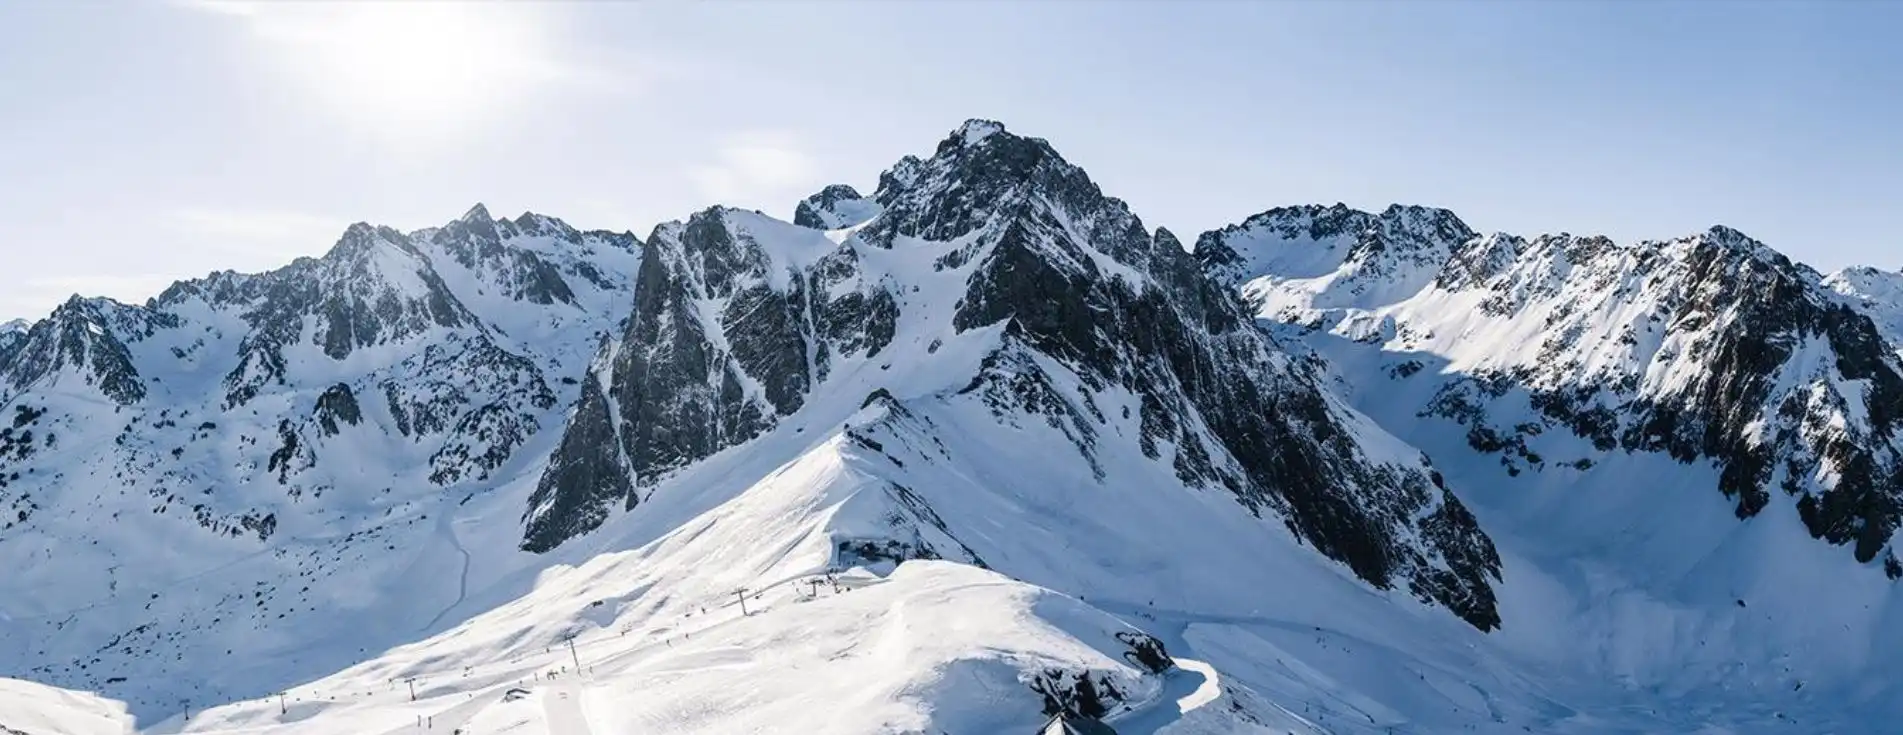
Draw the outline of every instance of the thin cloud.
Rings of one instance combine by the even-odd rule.
[[[211,16],[240,32],[260,70],[284,80],[284,100],[345,122],[352,134],[381,142],[397,155],[417,157],[454,151],[553,105],[639,92],[642,66],[623,55],[606,55],[581,41],[564,8],[550,3],[452,2],[252,2],[248,0],[174,0],[177,7]]]
[[[572,83],[588,86],[591,91],[627,90],[629,68],[602,68],[569,53],[574,48],[556,38],[561,19],[550,4],[469,2],[389,3],[308,3],[249,0],[169,0],[178,8],[240,19],[255,36],[274,45],[285,46],[302,55],[374,54],[369,44],[421,45],[420,52],[451,55],[450,61],[466,64],[482,74],[497,88],[520,83]]]
[[[788,133],[772,131],[756,131],[729,136],[717,149],[713,161],[690,166],[684,174],[705,196],[721,204],[760,203],[783,197],[799,198],[802,188],[812,185],[819,169],[815,160],[796,137]]]
[[[196,243],[202,246],[233,253],[266,255],[275,258],[323,251],[350,224],[347,220],[302,212],[261,210],[226,210],[195,208],[182,208],[165,213],[166,222],[181,233],[199,238]]]
[[[298,256],[323,254],[338,238],[350,222],[346,219],[304,212],[269,210],[239,210],[185,207],[154,213],[154,242],[164,243],[169,266],[162,271],[119,273],[57,273],[28,278],[0,290],[0,322],[13,318],[39,319],[73,295],[88,297],[103,296],[127,303],[142,303],[178,280],[199,277],[215,269],[259,271],[282,267]],[[102,264],[103,267],[138,269],[141,263]]]
[[[151,273],[147,274],[120,274],[56,275],[31,278],[0,293],[0,322],[20,317],[32,322],[48,315],[51,305],[61,304],[71,296],[94,297],[102,296],[126,303],[143,303],[146,299],[157,295],[180,278],[175,274]]]

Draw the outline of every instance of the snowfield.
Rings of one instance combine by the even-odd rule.
[[[12,679],[0,679],[0,733],[38,735],[122,735],[133,732],[133,719],[126,713],[124,705],[89,694],[68,691]]]

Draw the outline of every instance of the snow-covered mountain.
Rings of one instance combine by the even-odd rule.
[[[1869,267],[1852,267],[1831,274],[1824,279],[1825,286],[1843,296],[1856,310],[1869,316],[1885,339],[1894,345],[1903,345],[1903,272],[1882,270]]]
[[[620,340],[584,381],[583,400],[533,499],[525,548],[547,550],[599,525],[612,511],[638,505],[643,488],[700,459],[782,428],[786,417],[824,416],[826,425],[875,400],[890,400],[903,413],[969,405],[985,409],[960,425],[979,435],[1045,433],[1044,462],[1075,454],[1079,477],[1108,488],[1139,478],[1155,487],[1154,464],[1185,507],[1200,507],[1209,491],[1234,501],[1233,511],[1267,519],[1263,534],[1287,530],[1379,588],[1400,587],[1453,610],[1481,629],[1498,624],[1490,586],[1499,569],[1491,545],[1417,452],[1405,448],[1320,390],[1307,366],[1291,362],[1219,286],[1199,275],[1195,262],[1166,230],[1154,233],[1042,141],[1009,134],[993,123],[972,122],[941,144],[930,160],[903,160],[874,195],[880,215],[836,238],[746,212],[717,208],[657,229],[649,239],[632,316]],[[935,529],[949,538],[916,544],[942,480],[913,495],[922,506],[887,539],[851,539],[854,544],[892,545],[898,558],[973,558],[957,523]],[[1116,475],[1109,457],[1129,453],[1147,459],[1144,471]],[[942,430],[928,424],[894,440],[921,443]],[[913,461],[953,463],[978,459],[943,456]],[[1090,507],[1092,516],[1111,517],[1114,508]]]
[[[1443,631],[1494,629],[1499,562],[1487,537],[1424,459],[1320,388],[1315,365],[1289,359],[1167,231],[1152,232],[1046,144],[977,120],[957,130],[927,159],[903,159],[869,199],[835,186],[803,203],[805,227],[719,206],[656,229],[648,239],[578,231],[544,216],[495,221],[480,207],[446,226],[410,233],[356,224],[329,254],[262,275],[220,274],[175,286],[143,307],[79,298],[31,329],[1,374],[18,424],[9,435],[9,498],[24,510],[0,538],[0,554],[30,572],[10,578],[0,650],[28,678],[120,698],[139,716],[201,729],[260,714],[248,704],[186,719],[192,709],[301,685],[326,691],[369,670],[436,679],[450,660],[471,671],[521,661],[576,633],[677,627],[744,587],[765,591],[831,571],[883,591],[847,596],[990,624],[866,671],[895,682],[881,714],[844,730],[1034,726],[1052,712],[1187,727],[1175,699],[1193,700],[1218,731],[1301,720],[1200,663],[1171,669],[1160,643],[1103,610],[1155,607],[1250,614],[1259,603],[1243,592],[1298,580],[1316,600],[1358,600]],[[976,585],[1000,590],[983,616],[944,594]],[[729,731],[766,710],[738,709],[688,729]],[[976,699],[945,675],[971,666],[985,692]],[[433,653],[421,661],[376,652],[409,641]],[[869,622],[830,635],[847,643],[880,626]],[[649,673],[647,659],[600,681]],[[611,568],[613,583],[579,583]],[[813,696],[800,680],[784,696]]]
[[[1568,621],[1539,644],[1586,671],[1705,699],[1721,688],[1789,700],[1818,697],[1843,711],[1872,703],[1864,683],[1894,667],[1867,654],[1897,639],[1895,578],[1903,575],[1894,545],[1903,501],[1903,371],[1881,323],[1897,307],[1866,279],[1830,279],[1727,227],[1673,240],[1622,245],[1600,237],[1479,235],[1446,210],[1397,206],[1374,214],[1336,205],[1274,209],[1200,238],[1195,251],[1211,276],[1237,287],[1261,319],[1328,359],[1344,394],[1389,430],[1428,452],[1504,548],[1510,599],[1547,584],[1541,613]],[[1503,628],[1511,633],[1516,609],[1506,605]]]
[[[13,355],[24,342],[27,334],[31,327],[31,323],[22,319],[15,319],[0,324],[0,364],[5,364],[11,361]]]
[[[1184,244],[1143,222],[1046,143],[977,119],[883,173],[870,197],[838,184],[799,202],[792,221],[716,206],[633,238],[532,214],[498,221],[480,206],[445,226],[408,233],[355,224],[328,254],[261,275],[223,273],[176,285],[144,306],[78,297],[29,329],[0,328],[0,559],[0,663],[0,693],[0,732],[378,733],[1087,732],[1101,724],[1130,733],[1880,732],[1894,718],[1903,614],[1890,577],[1903,390],[1880,274],[1822,276],[1731,230],[1627,247],[1596,238],[1482,236],[1442,209],[1280,208]]]
[[[1881,557],[1894,578],[1903,572],[1889,544],[1903,514],[1903,435],[1903,367],[1869,316],[1836,300],[1818,273],[1729,228],[1717,227],[1693,237],[1623,246],[1593,236],[1480,237],[1447,211],[1396,206],[1376,215],[1338,207],[1273,210],[1199,240],[1198,252],[1209,271],[1240,288],[1263,318],[1309,327],[1395,355],[1389,377],[1402,382],[1431,364],[1433,374],[1459,374],[1419,408],[1426,417],[1463,425],[1472,449],[1499,454],[1503,471],[1562,469],[1585,473],[1609,451],[1662,453],[1685,463],[1708,462],[1720,471],[1717,489],[1735,501],[1739,519],[1759,514],[1777,489],[1793,500],[1812,535],[1852,547],[1859,562]],[[1548,431],[1586,439],[1591,450],[1549,456],[1536,450]],[[1495,417],[1500,402],[1525,404]]]
[[[406,576],[450,571],[411,568],[412,555],[387,552],[431,541],[434,513],[483,493],[547,452],[533,445],[541,428],[559,428],[580,374],[629,293],[640,244],[631,235],[579,231],[539,214],[495,221],[480,207],[445,227],[409,234],[363,224],[351,226],[328,254],[263,274],[220,273],[175,285],[143,306],[76,297],[30,328],[0,363],[0,507],[0,558],[12,571],[0,583],[0,658],[11,670],[48,683],[93,689],[130,702],[139,713],[230,692],[256,694],[247,666],[320,674],[355,659],[353,651],[291,652],[339,634],[387,645],[405,640],[430,617],[405,618],[377,599]],[[412,591],[426,597],[443,583],[425,579]]]

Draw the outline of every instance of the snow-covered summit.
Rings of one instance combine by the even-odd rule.
[[[1206,272],[1224,284],[1235,286],[1269,273],[1312,278],[1335,273],[1348,292],[1359,293],[1370,288],[1406,288],[1418,286],[1419,280],[1451,255],[1455,245],[1476,237],[1474,231],[1447,209],[1394,205],[1377,214],[1352,209],[1340,203],[1330,206],[1312,205],[1271,209],[1199,238],[1194,249]]]
[[[963,123],[954,133],[952,140],[956,140],[964,146],[973,146],[981,144],[992,135],[1005,131],[1005,126],[1001,123],[991,120],[973,118]]]
[[[880,209],[877,202],[863,197],[852,186],[837,184],[827,187],[803,200],[796,207],[792,223],[805,227],[826,230],[838,230],[857,226],[875,217]]]
[[[1903,350],[1903,272],[1882,270],[1870,267],[1852,267],[1831,274],[1822,282],[1825,286],[1843,297],[1859,311],[1869,316],[1888,341]]]
[[[456,221],[463,223],[475,225],[486,224],[493,224],[494,220],[483,203],[477,202]]]
[[[133,339],[149,334],[155,327],[170,324],[170,320],[102,298],[73,297],[25,332],[9,332],[0,344],[0,402],[6,402],[34,389],[79,388],[118,404],[131,404],[143,398],[148,389],[120,334]]]

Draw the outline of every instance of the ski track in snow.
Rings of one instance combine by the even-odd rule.
[[[1181,720],[1188,714],[1216,700],[1221,694],[1221,680],[1215,669],[1205,662],[1179,657],[1175,659],[1178,668],[1165,672],[1163,688],[1149,705],[1109,719],[1109,723],[1122,735],[1153,735]]]
[[[457,607],[463,603],[467,597],[468,581],[471,564],[471,556],[461,543],[454,530],[454,513],[450,510],[442,510],[437,513],[439,530],[461,557],[462,563],[459,575],[457,596],[453,601],[437,614],[421,629],[426,632],[435,629],[437,625]]]
[[[483,695],[455,705],[439,712],[421,716],[421,724],[406,725],[387,731],[384,735],[413,735],[417,733],[435,733],[440,732],[455,733],[484,709],[498,701],[490,692]]]

